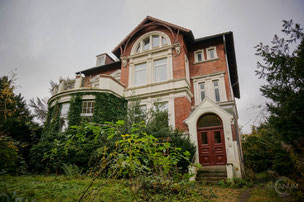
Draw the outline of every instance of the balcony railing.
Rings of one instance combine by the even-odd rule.
[[[91,79],[89,84],[84,85],[84,82],[85,78],[80,76],[77,76],[75,80],[71,80],[65,81],[67,80],[61,80],[58,86],[54,87],[52,91],[52,96],[56,96],[58,94],[72,92],[76,90],[76,91],[95,90],[106,91],[110,91],[117,95],[122,96],[124,95],[124,88],[123,84],[122,84],[111,76],[109,75],[102,75],[102,74],[97,76],[92,79]]]

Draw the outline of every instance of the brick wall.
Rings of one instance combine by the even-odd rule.
[[[191,104],[187,98],[185,97],[179,97],[174,99],[175,117],[175,125],[176,129],[179,129],[184,131],[188,131],[187,125],[183,122],[190,114],[191,112]]]

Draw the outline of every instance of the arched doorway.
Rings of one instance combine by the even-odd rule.
[[[213,114],[205,114],[198,120],[197,125],[198,144],[199,158],[199,163],[205,166],[222,165],[226,165],[227,160],[225,147],[225,143],[223,127],[222,121],[217,115]]]

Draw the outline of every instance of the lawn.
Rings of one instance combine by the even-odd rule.
[[[77,201],[86,187],[90,184],[92,179],[87,177],[46,176],[34,175],[28,176],[11,176],[8,175],[4,176],[0,176],[0,195],[4,194],[16,192],[16,196],[31,200],[35,199],[35,201]],[[194,183],[192,188],[196,190],[195,194],[186,195],[162,193],[150,193],[139,191],[135,192],[131,191],[128,180],[110,180],[106,184],[104,179],[99,179],[94,182],[94,186],[104,183],[105,184],[95,197],[96,201],[175,201],[239,201],[240,194],[246,189],[242,188],[223,188],[216,185],[210,186]],[[262,189],[254,188],[249,201],[255,201],[255,199],[262,201],[279,201],[276,197]],[[87,200],[92,199],[91,195]]]
[[[16,195],[25,199],[35,199],[35,201],[74,201],[78,200],[81,194],[90,183],[92,179],[85,177],[80,177],[76,178],[61,176],[0,176],[0,193],[11,193],[16,192]],[[215,186],[210,186],[200,185],[195,183],[194,189],[198,189],[202,191],[189,196],[181,195],[153,194],[148,195],[145,193],[137,192],[136,197],[134,194],[129,188],[127,180],[113,180],[108,182],[98,194],[96,197],[96,201],[143,201],[145,200],[156,201],[160,200],[165,201],[209,201],[207,200],[216,201],[237,201],[240,193],[243,189],[222,188]],[[93,186],[106,182],[102,179],[97,179]]]

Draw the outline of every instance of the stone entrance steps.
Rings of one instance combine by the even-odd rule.
[[[226,166],[205,166],[199,170],[196,177],[196,181],[201,183],[212,184],[216,184],[221,180],[225,180],[227,179],[227,175]]]

